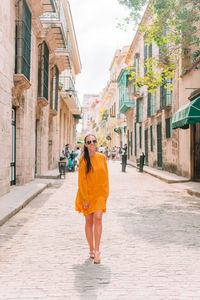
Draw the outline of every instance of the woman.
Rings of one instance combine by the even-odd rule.
[[[105,155],[97,152],[97,140],[95,136],[90,134],[85,137],[84,142],[84,147],[83,154],[79,162],[78,187],[78,192],[76,198],[76,205],[75,209],[80,212],[84,214],[85,218],[85,232],[87,240],[89,245],[90,251],[90,257],[94,259],[94,263],[100,263],[101,259],[99,250],[102,231],[102,216],[106,211],[106,201],[109,194],[109,190],[108,171],[107,166],[106,159]]]

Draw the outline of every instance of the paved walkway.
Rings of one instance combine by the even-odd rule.
[[[111,191],[108,201],[108,210],[103,219],[102,254],[102,264],[94,265],[88,257],[88,249],[84,234],[84,218],[74,211],[74,200],[77,188],[77,173],[68,173],[66,179],[56,180],[51,187],[47,188],[33,200],[21,211],[0,227],[0,299],[19,299],[92,300],[118,300],[181,300],[200,299],[199,279],[200,275],[200,241],[199,237],[200,219],[200,199],[189,195],[178,186],[168,184],[156,178],[145,173],[138,173],[135,168],[127,166],[127,173],[121,173],[121,166],[119,162],[110,162],[109,167]]]

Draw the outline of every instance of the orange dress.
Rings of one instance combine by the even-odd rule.
[[[76,198],[75,209],[77,211],[84,214],[85,216],[94,212],[97,210],[103,210],[103,212],[106,212],[106,201],[108,197],[109,193],[109,186],[108,171],[106,159],[105,155],[101,154],[102,153],[98,153],[94,156],[90,156],[92,166],[91,170],[87,175],[86,170],[86,163],[83,157],[81,157],[79,162],[78,185],[78,190]],[[89,203],[89,207],[87,210],[83,208],[82,203]]]

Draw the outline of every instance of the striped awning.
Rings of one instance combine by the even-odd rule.
[[[190,126],[188,125],[191,124],[200,123],[200,97],[198,97],[198,98],[183,106],[174,114],[172,122],[172,128],[174,129],[179,128],[186,129]]]

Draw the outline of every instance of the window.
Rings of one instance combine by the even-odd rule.
[[[150,117],[151,115],[151,93],[148,93],[147,102],[147,117]]]
[[[134,148],[135,152],[135,156],[137,156],[137,123],[135,123],[134,125],[134,129],[135,143],[135,150]]]
[[[151,115],[155,115],[155,94],[151,94]]]
[[[134,71],[136,74],[135,79],[134,77],[133,83],[136,82],[138,76],[140,76],[140,56],[138,52],[134,57]],[[134,86],[134,93],[139,92],[139,88],[136,88],[135,84]]]
[[[38,97],[43,97],[47,99],[48,101],[48,89],[49,71],[49,50],[45,41],[43,43],[38,46],[39,50],[38,59],[39,57],[38,68]]]
[[[153,127],[151,124],[150,128],[150,132],[151,146],[151,151],[152,153],[154,149],[153,148],[153,142],[154,144],[153,139]]]
[[[133,155],[133,132],[131,130],[131,155]]]
[[[169,87],[170,83],[171,85],[171,80],[164,80],[162,86],[160,86],[160,108],[162,109],[163,107],[171,105],[171,91]]]
[[[25,0],[21,1],[18,1],[16,9],[17,13],[16,27],[15,40],[15,73],[18,74],[24,74],[29,81],[30,79],[30,72],[31,50],[31,14],[28,6]]]
[[[128,102],[133,102],[134,100],[133,99],[134,93],[134,89],[133,80],[129,80],[128,78]]]
[[[50,77],[51,75],[50,84],[50,107],[51,109],[55,109],[57,112],[58,104],[58,93],[59,77],[59,71],[56,65],[52,68],[51,67]]]
[[[139,147],[142,148],[142,126],[140,126],[139,129]]]
[[[141,99],[137,99],[136,108],[136,122],[142,122],[143,105],[142,101]]]
[[[167,118],[166,121],[166,138],[170,138],[171,136],[171,118]]]
[[[146,37],[147,37],[145,34],[144,39],[144,76],[148,75],[147,74],[148,69],[146,65],[147,59],[151,58],[152,56],[152,44],[148,44],[147,40],[146,42]]]
[[[149,117],[155,115],[155,95],[150,93],[148,93],[147,102],[147,117]]]

